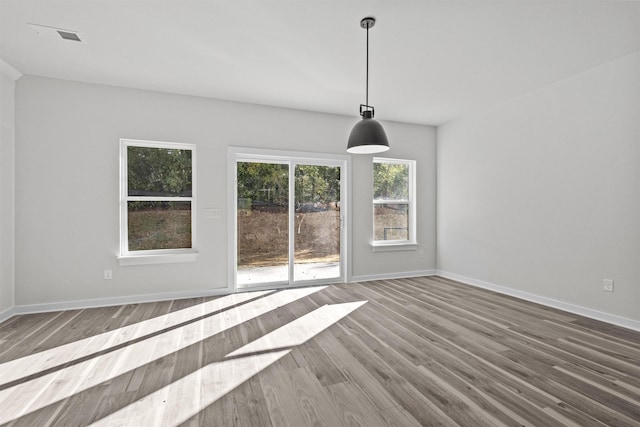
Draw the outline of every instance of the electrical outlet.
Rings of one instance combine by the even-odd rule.
[[[419,256],[420,258],[424,258],[424,250],[420,250],[419,252]]]
[[[603,290],[607,292],[614,292],[614,280],[612,279],[603,279]]]
[[[106,270],[104,270],[104,279],[107,280],[111,280],[112,278],[112,270],[108,269]]]

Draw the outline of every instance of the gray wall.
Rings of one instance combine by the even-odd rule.
[[[346,117],[73,82],[26,76],[16,83],[16,305],[25,305],[166,293],[210,291],[227,287],[227,240],[231,234],[227,227],[227,146],[236,146],[345,154],[347,136],[357,117]],[[197,147],[197,209],[220,208],[223,214],[221,219],[207,219],[200,213],[197,220],[198,261],[194,263],[118,267],[116,259],[119,246],[118,216],[119,138],[195,143]],[[369,243],[371,236],[371,156],[355,157],[353,164],[353,275],[390,274],[435,269],[435,128],[386,122],[385,127],[393,147],[385,156],[417,159],[420,199],[418,224],[419,240],[426,255],[421,259],[418,252],[398,253],[372,253]],[[113,269],[113,280],[103,280],[103,269]]]
[[[438,252],[437,256],[438,268],[446,272],[629,319],[640,320],[640,53],[636,53],[595,68],[496,107],[452,122],[438,129]],[[603,278],[615,279],[615,293],[605,293],[602,289]]]
[[[14,104],[15,84],[14,77],[3,71],[0,74],[0,321],[4,318],[3,313],[8,314],[14,304]]]

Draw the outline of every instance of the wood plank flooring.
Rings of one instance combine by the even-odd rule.
[[[436,277],[424,277],[273,291],[251,292],[225,296],[16,316],[0,324],[0,425],[19,426],[174,426],[432,426],[640,426],[640,333]]]

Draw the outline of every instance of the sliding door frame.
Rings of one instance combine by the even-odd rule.
[[[295,286],[303,286],[316,285],[340,282],[350,282],[352,274],[350,245],[351,241],[351,157],[346,155],[306,152],[274,150],[229,146],[227,152],[228,166],[227,189],[228,201],[227,205],[228,233],[227,237],[228,245],[228,276],[227,281],[229,291],[236,292],[289,287],[295,282]],[[306,165],[316,165],[341,167],[340,208],[341,227],[340,234],[340,278],[324,279],[294,282],[293,243],[294,236],[292,232],[292,210],[295,211],[294,200],[289,200],[289,279],[287,283],[279,282],[262,286],[238,287],[237,280],[237,162],[244,162],[287,163],[289,167],[289,194],[293,194],[292,189],[295,185],[295,166],[299,164]]]

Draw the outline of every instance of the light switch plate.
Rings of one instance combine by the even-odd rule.
[[[216,219],[221,218],[221,209],[213,208],[208,208],[203,210],[204,216],[205,218],[212,219]]]

